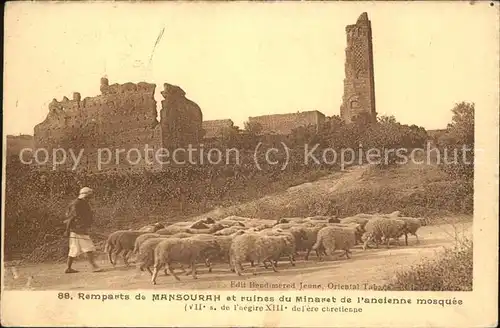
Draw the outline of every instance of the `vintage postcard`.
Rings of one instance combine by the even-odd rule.
[[[35,2],[6,3],[4,42],[1,322],[3,326],[182,327],[491,327],[497,326],[498,264],[499,2],[339,2],[295,1],[271,2]]]

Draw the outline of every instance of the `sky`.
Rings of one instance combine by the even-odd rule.
[[[466,2],[435,3],[430,1],[413,3],[338,3],[248,3],[244,2],[214,3],[52,3],[8,2],[5,10],[4,97],[4,134],[33,134],[34,126],[44,120],[48,112],[48,103],[53,99],[72,98],[72,92],[80,92],[82,98],[99,95],[100,77],[107,76],[110,84],[146,81],[157,85],[155,98],[159,104],[163,82],[178,85],[185,90],[187,97],[201,106],[204,120],[231,118],[239,127],[251,116],[313,110],[318,110],[328,116],[339,115],[343,89],[345,50],[346,44],[345,25],[354,24],[361,12],[367,12],[372,24],[373,38],[376,106],[379,115],[394,115],[402,124],[415,124],[430,129],[444,128],[451,119],[451,110],[455,103],[463,101],[475,102],[477,111],[497,110],[499,69],[498,6],[490,7],[488,2],[470,4]],[[155,43],[162,29],[164,33],[155,48]]]

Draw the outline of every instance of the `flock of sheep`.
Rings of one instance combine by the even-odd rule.
[[[363,251],[370,244],[378,245],[384,243],[389,247],[391,238],[398,241],[403,235],[408,246],[408,234],[415,235],[418,244],[417,230],[426,222],[420,218],[400,217],[398,211],[390,214],[362,214],[342,219],[325,216],[319,216],[304,218],[282,218],[277,221],[231,216],[217,221],[207,218],[194,222],[179,222],[167,226],[158,223],[144,227],[138,230],[122,230],[111,233],[106,241],[105,250],[112,265],[116,265],[117,257],[121,254],[126,266],[130,257],[134,257],[138,268],[142,271],[147,270],[152,276],[152,283],[156,284],[157,275],[163,268],[165,275],[173,275],[175,279],[180,280],[174,270],[174,264],[185,273],[190,274],[196,279],[196,264],[201,261],[206,265],[211,273],[213,263],[227,263],[231,271],[241,275],[244,263],[251,263],[255,275],[257,267],[262,263],[267,270],[269,264],[276,273],[279,259],[286,259],[294,266],[296,256],[301,252],[307,262],[311,251],[315,252],[321,262],[324,255],[332,256],[336,250],[341,250],[343,255],[350,259],[351,249],[357,244],[363,244]],[[183,266],[188,266],[188,273]]]

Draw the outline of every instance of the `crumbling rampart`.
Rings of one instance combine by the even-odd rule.
[[[167,148],[187,148],[190,144],[195,145],[199,143],[203,137],[202,120],[202,112],[199,106],[189,99],[185,97],[186,92],[178,86],[165,83],[164,89],[161,93],[165,100],[162,101],[162,108],[160,112],[160,116],[162,129],[162,139],[163,145]]]
[[[219,120],[211,120],[203,121],[202,123],[202,127],[204,131],[204,138],[207,139],[213,139],[221,137],[223,133],[224,129],[228,129],[234,126],[234,122],[232,120],[228,119],[221,119]]]
[[[161,129],[157,117],[156,103],[154,95],[156,85],[143,82],[137,84],[131,83],[109,85],[108,80],[103,78],[100,85],[101,94],[95,97],[87,97],[82,100],[80,94],[75,92],[71,100],[65,97],[61,101],[53,100],[49,105],[49,113],[44,121],[34,127],[35,148],[46,148],[50,153],[54,148],[73,149],[74,153],[84,150],[79,169],[85,169],[91,171],[97,171],[97,155],[98,149],[110,149],[101,151],[103,162],[107,161],[106,157],[110,152],[113,158],[108,164],[102,165],[102,169],[125,170],[159,169],[158,165],[151,165],[147,163],[146,154],[132,151],[126,159],[127,151],[133,148],[144,149],[146,145],[154,149],[161,147]],[[116,153],[118,149],[125,149],[121,153],[122,159],[117,158]],[[72,162],[68,161],[67,166],[73,166]],[[135,165],[140,156],[141,160]],[[43,166],[50,165],[50,161]]]
[[[318,111],[306,111],[304,112],[282,114],[266,115],[254,117],[249,117],[249,123],[258,124],[262,127],[261,134],[267,134],[288,135],[292,133],[292,130],[301,127],[310,126],[314,126],[319,130],[325,121],[325,115]]]

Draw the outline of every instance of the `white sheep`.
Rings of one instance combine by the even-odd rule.
[[[399,211],[395,211],[393,212],[392,212],[388,214],[385,214],[387,215],[385,216],[392,217],[396,218],[400,216],[401,212]]]
[[[214,235],[210,236],[211,235],[197,235],[192,238],[199,238],[207,240],[213,240],[218,244],[220,249],[220,253],[216,254],[212,254],[207,258],[205,260],[205,265],[209,268],[209,272],[212,272],[212,262],[216,262],[229,263],[229,252],[231,244],[234,238],[235,237],[244,233],[244,230],[239,230],[231,235],[222,235],[218,236]]]
[[[214,233],[214,235],[225,236],[231,235],[240,230],[244,230],[247,228],[240,226],[230,226],[232,227],[225,228],[218,231]]]
[[[349,224],[353,223],[360,224],[362,229],[364,230],[365,229],[365,225],[367,224],[369,220],[368,218],[364,217],[352,216],[354,217],[349,217],[341,219],[340,222],[340,223],[345,224]]]
[[[300,223],[309,220],[303,217],[286,217],[284,218],[280,218],[276,220],[275,224],[288,223]]]
[[[344,251],[344,255],[348,258],[350,258],[351,250],[356,244],[355,229],[344,227],[328,226],[321,229],[318,233],[316,242],[312,248],[313,250],[317,250],[321,248],[324,248],[328,255],[332,256],[336,249],[340,249]],[[322,260],[321,256],[319,256],[319,260]]]
[[[161,237],[152,238],[145,240],[137,246],[136,255],[136,259],[137,267],[143,272],[145,268],[152,275],[151,267],[154,265],[154,251],[157,245],[162,241],[166,239],[176,239],[169,236],[164,236],[158,235]],[[165,275],[169,274],[165,268]]]
[[[232,219],[226,218],[219,221],[218,222],[218,223],[228,227],[236,226],[245,227],[244,221],[230,220]]]
[[[296,239],[296,253],[300,251],[306,251],[305,260],[308,260],[309,255],[313,245],[316,241],[317,232],[322,228],[327,225],[327,223],[313,222],[307,221],[301,224],[291,223],[283,224],[279,224],[273,227],[273,229],[279,229],[287,231],[293,232]],[[323,249],[319,249],[315,251],[318,257],[319,253],[324,251]]]
[[[253,273],[255,276],[258,263],[259,264],[267,261],[271,264],[273,271],[278,272],[275,265],[274,261],[285,253],[290,253],[294,246],[290,244],[295,242],[291,234],[278,235],[276,236],[259,233],[245,233],[235,237],[230,248],[230,262],[231,268],[235,270],[237,274],[241,276],[242,267],[242,263],[247,261],[256,263]],[[292,262],[292,255],[289,255]]]
[[[299,224],[310,221],[309,219],[302,217],[292,217],[288,218],[282,218],[278,220],[278,224],[281,223],[292,223]]]
[[[298,224],[286,224],[285,229],[279,227],[285,224],[282,224],[275,226],[271,229],[267,229],[260,232],[262,234],[278,236],[280,235],[289,234],[294,238],[294,251],[290,261],[292,265],[296,265],[294,264],[295,258],[296,253],[297,255],[298,248],[302,248],[303,243],[307,241],[308,236],[306,234],[306,227],[302,225]],[[277,265],[277,261],[275,261],[275,265]]]
[[[185,232],[179,232],[181,233],[177,233],[172,235],[168,235],[169,237],[174,238],[178,238],[180,239],[193,237],[193,234]]]
[[[173,235],[177,233],[190,233],[191,229],[190,230],[189,226],[182,226],[174,224],[173,224],[157,231],[155,232],[161,235]]]
[[[289,260],[291,265],[295,267],[295,255],[297,251],[297,243],[301,242],[306,238],[305,231],[297,227],[293,227],[288,230],[275,229],[271,235],[276,237],[280,237],[283,239],[284,243],[280,253],[276,253],[276,256],[272,258],[276,267],[277,267],[279,259],[283,256],[286,256]],[[266,261],[262,261],[266,269],[267,269]]]
[[[331,223],[339,223],[340,221],[339,219],[333,216],[322,216],[319,215],[317,216],[306,217],[306,220],[313,221],[321,221]]]
[[[289,229],[294,226],[298,224],[290,223],[280,223],[275,225],[271,228],[276,229],[281,229],[285,230]],[[262,230],[264,230],[263,228]]]
[[[148,233],[153,233],[157,231],[158,230],[165,228],[165,226],[161,223],[153,223],[155,224],[147,225],[137,230],[138,231],[140,231]]]
[[[185,227],[172,225],[165,228],[156,231],[157,234],[166,235],[172,235],[180,233],[201,234],[209,234],[215,232],[214,227],[210,227],[206,229],[194,229],[189,227]]]
[[[303,226],[312,227],[325,227],[329,225],[329,223],[320,221],[309,221],[302,223]]]
[[[272,220],[258,219],[252,219],[249,221],[244,221],[245,226],[248,227],[252,227],[269,226],[274,226],[276,222],[277,221]]]
[[[157,245],[162,241],[166,239],[177,239],[172,236],[160,236],[160,237],[148,239],[146,240],[140,245],[136,255],[137,265],[141,272],[145,269],[152,275],[151,267],[154,265],[154,251]],[[188,274],[191,273],[185,270],[182,264],[178,267],[184,273]],[[164,272],[166,276],[169,275],[165,267]]]
[[[220,253],[220,248],[217,242],[213,240],[204,240],[200,238],[186,238],[184,239],[166,239],[158,244],[155,249],[155,260],[152,278],[152,283],[156,285],[156,280],[158,273],[158,271],[164,267],[173,275],[176,280],[180,280],[173,270],[172,264],[175,263],[186,264],[190,265],[193,278],[196,279],[197,277],[196,263],[201,259],[208,259],[211,255]]]
[[[364,242],[363,247],[364,251],[370,241],[374,241],[377,247],[379,243],[383,241],[387,243],[387,248],[389,248],[390,239],[394,239],[399,240],[400,237],[405,234],[406,228],[406,222],[402,220],[393,218],[385,217],[379,217],[368,221],[364,228],[365,232],[363,236]]]
[[[208,230],[209,233],[214,233],[219,231],[225,228],[227,228],[228,227],[224,225],[219,223],[213,223]]]
[[[331,226],[342,227],[350,228],[354,229],[356,238],[356,244],[359,243],[363,243],[362,237],[365,231],[364,230],[360,224],[356,223],[332,223]]]
[[[260,231],[274,227],[273,226],[273,224],[267,223],[263,223],[265,224],[261,224],[255,227],[252,228],[256,231]]]
[[[238,221],[242,222],[254,220],[253,219],[248,217],[244,217],[232,215],[232,216],[225,217],[225,218],[219,221],[219,222],[225,220],[234,221]]]
[[[178,221],[180,222],[175,222],[171,224],[166,226],[167,227],[175,226],[176,227],[185,227],[185,228],[189,227],[194,223],[190,221]]]
[[[132,253],[135,254],[137,254],[139,250],[140,245],[145,241],[152,238],[157,238],[162,236],[162,235],[155,233],[146,233],[137,237],[135,241],[134,248]]]
[[[209,225],[206,224],[204,220],[199,220],[193,223],[193,224],[189,226],[192,229],[208,229],[210,228]]]

